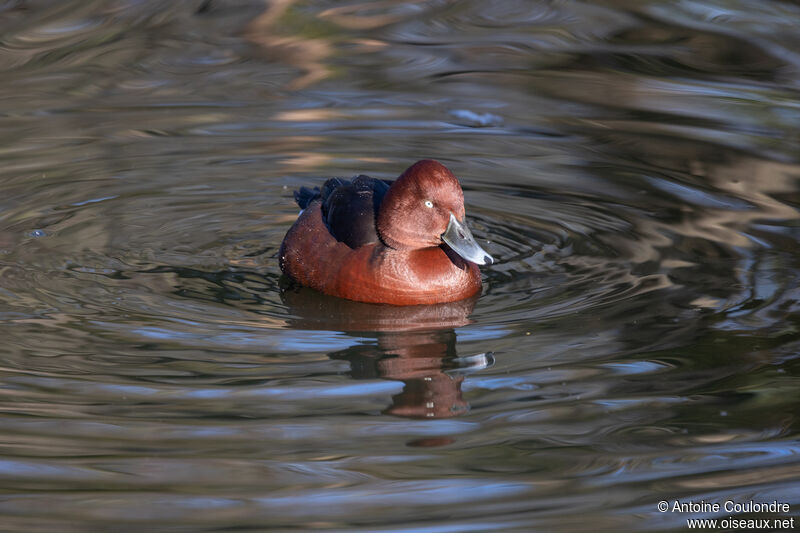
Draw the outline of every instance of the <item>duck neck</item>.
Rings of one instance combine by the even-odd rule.
[[[383,244],[390,248],[401,251],[409,251],[424,247],[419,245],[420,239],[425,237],[415,234],[417,233],[392,222],[393,217],[386,215],[383,210],[379,215],[377,223],[378,234]]]

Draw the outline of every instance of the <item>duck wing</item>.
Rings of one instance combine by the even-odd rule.
[[[322,216],[329,230],[334,237],[354,249],[369,244],[379,242],[376,226],[377,213],[381,203],[392,182],[360,175],[350,180],[333,178],[326,181],[321,188],[308,189],[304,187],[294,193],[297,202],[304,210],[313,200],[322,199]]]

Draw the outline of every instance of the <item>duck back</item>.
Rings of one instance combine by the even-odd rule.
[[[350,180],[333,178],[326,181],[321,188],[311,189],[304,187],[294,193],[295,199],[302,210],[316,200],[322,200],[322,216],[328,229],[336,239],[354,249],[368,244],[380,242],[376,227],[377,214],[384,197],[392,182],[373,178],[365,175],[360,175]]]

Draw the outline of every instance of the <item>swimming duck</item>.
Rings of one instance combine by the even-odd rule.
[[[478,265],[492,264],[493,260],[475,241],[466,223],[463,192],[457,178],[442,164],[433,160],[422,160],[412,165],[393,182],[360,175],[350,180],[335,178],[327,180],[320,189],[301,188],[293,194],[302,212],[284,238],[279,253],[280,268],[289,277],[298,283],[330,295],[357,301],[398,305],[432,304],[456,301],[473,296],[482,289]]]

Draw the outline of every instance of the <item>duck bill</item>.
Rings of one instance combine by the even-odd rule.
[[[479,265],[484,265],[493,263],[493,258],[478,245],[465,222],[459,222],[451,212],[449,223],[441,238],[451,249],[464,259]]]

